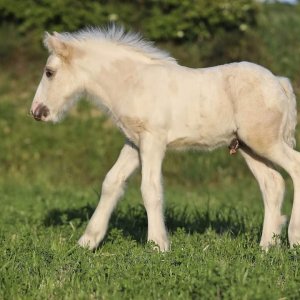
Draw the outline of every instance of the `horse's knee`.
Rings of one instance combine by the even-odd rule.
[[[283,197],[283,196],[285,189],[285,182],[281,174],[276,171],[273,171],[270,175],[267,181],[266,180],[264,186],[265,184],[266,190],[267,190],[273,195],[277,196],[277,198],[279,197]]]
[[[155,207],[159,205],[162,201],[162,189],[160,181],[152,180],[147,181],[143,180],[141,186],[141,191],[144,203],[146,207]]]
[[[108,173],[105,178],[102,185],[102,194],[106,194],[116,190],[122,188],[126,180],[117,174],[112,173]]]

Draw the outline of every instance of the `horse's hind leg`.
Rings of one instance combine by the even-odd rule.
[[[260,244],[262,248],[266,249],[270,246],[276,243],[276,238],[275,240],[274,235],[280,235],[281,229],[285,222],[286,217],[281,215],[281,208],[283,200],[285,188],[284,180],[283,179],[279,172],[275,170],[271,164],[267,161],[257,156],[249,150],[249,151],[244,150],[240,149],[241,153],[245,159],[250,169],[257,180],[263,197],[264,207],[264,218],[263,229]]]
[[[288,232],[290,245],[292,246],[295,244],[300,244],[300,154],[287,144],[279,137],[271,139],[269,134],[268,143],[262,143],[264,136],[270,132],[265,133],[262,129],[261,131],[256,131],[255,139],[245,138],[245,136],[241,138],[245,144],[251,148],[254,152],[272,162],[278,165],[284,169],[291,177],[293,182],[294,188],[294,199],[291,217]]]
[[[283,142],[276,144],[270,148],[268,158],[283,168],[288,172],[292,179],[294,187],[294,199],[291,217],[288,230],[289,240],[291,246],[296,245],[300,245],[300,153],[296,151],[289,146]]]
[[[264,158],[278,165],[287,171],[293,180],[294,190],[294,202],[289,227],[289,239],[291,246],[294,244],[300,244],[300,154],[294,150],[287,143],[292,144],[291,140],[293,139],[294,123],[293,117],[291,113],[294,109],[292,106],[291,99],[284,99],[283,94],[278,97],[279,93],[278,85],[274,84],[273,89],[268,88],[269,97],[274,97],[273,107],[270,101],[268,106],[262,101],[255,101],[256,98],[252,97],[252,102],[247,106],[239,106],[239,112],[236,116],[236,120],[238,128],[237,133],[241,141],[245,144],[255,153],[259,156]],[[253,105],[248,107],[251,103]]]

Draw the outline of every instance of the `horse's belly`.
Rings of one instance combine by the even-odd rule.
[[[217,139],[206,139],[195,137],[194,138],[190,137],[180,137],[171,141],[168,143],[167,147],[171,149],[177,149],[181,150],[188,149],[211,150],[225,145],[229,145],[231,141],[236,137],[233,133],[225,136],[221,136]]]
[[[196,128],[178,128],[169,132],[168,137],[168,142],[167,144],[168,148],[178,149],[195,148],[201,150],[211,150],[224,145],[229,145],[232,139],[236,137],[236,130],[234,122],[229,122],[225,124],[221,122],[217,122],[214,124],[205,124]]]

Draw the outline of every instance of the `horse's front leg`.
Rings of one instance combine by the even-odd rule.
[[[163,196],[161,168],[166,146],[165,142],[160,138],[149,133],[143,134],[140,144],[140,152],[142,168],[142,179],[141,190],[144,203],[147,212],[148,222],[148,241],[154,241],[159,247],[161,251],[167,251],[169,248],[169,244],[168,237],[164,222],[163,209]]]
[[[125,183],[128,178],[139,165],[139,156],[138,149],[129,142],[126,142],[116,162],[112,168],[107,174],[103,183],[101,197],[98,205],[94,213],[89,222],[84,234],[82,236],[78,241],[79,245],[93,249],[97,247],[104,237],[106,233],[110,217],[117,203],[123,192]]]

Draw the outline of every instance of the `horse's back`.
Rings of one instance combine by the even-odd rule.
[[[287,112],[287,98],[278,78],[265,68],[255,64],[247,62],[242,62],[195,70],[191,70],[191,82],[188,82],[189,77],[189,69],[178,70],[179,73],[185,73],[184,82],[187,82],[185,97],[180,97],[174,100],[175,108],[177,104],[181,111],[174,109],[177,118],[174,122],[171,136],[175,141],[170,145],[185,144],[186,140],[191,144],[193,143],[206,146],[204,148],[211,148],[228,142],[234,134],[238,135],[246,140],[251,139],[262,147],[266,146],[281,135]],[[189,94],[190,89],[193,91]],[[189,89],[192,84],[194,86]]]

